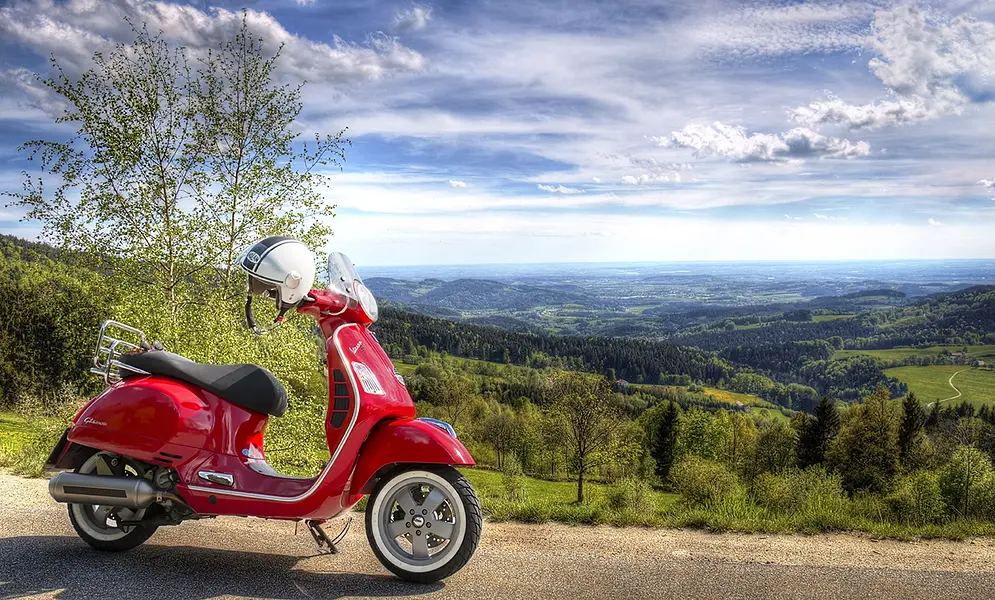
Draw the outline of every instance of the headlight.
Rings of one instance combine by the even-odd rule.
[[[373,323],[378,320],[378,306],[375,298],[371,291],[366,286],[357,280],[354,284],[354,289],[361,308]]]

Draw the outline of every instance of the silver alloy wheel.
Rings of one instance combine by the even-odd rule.
[[[110,506],[78,504],[70,504],[69,509],[73,514],[78,525],[89,535],[98,540],[108,542],[119,540],[127,536],[135,528],[127,526],[121,527],[117,525],[117,520],[139,520],[144,516],[146,509],[115,508]],[[90,457],[80,468],[78,472],[84,474],[114,475],[107,461],[112,460],[105,453],[100,452]],[[124,470],[125,476],[144,477],[144,471],[141,467],[122,458],[117,459],[125,461]]]
[[[429,471],[414,470],[402,473],[386,483],[375,499],[373,507],[373,537],[383,556],[398,568],[415,573],[424,573],[442,567],[457,554],[466,532],[466,511],[457,492],[450,482],[439,475]]]

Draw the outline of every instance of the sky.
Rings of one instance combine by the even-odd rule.
[[[53,54],[72,76],[88,68],[93,53],[133,38],[126,17],[193,49],[209,47],[231,33],[245,7],[250,25],[269,44],[284,43],[279,75],[285,81],[306,81],[300,131],[334,133],[346,126],[352,143],[341,171],[331,171],[322,196],[337,207],[329,249],[347,252],[358,265],[387,265],[623,261],[995,258],[995,2],[764,2],[603,0],[431,2],[343,0],[279,0],[175,3],[138,0],[16,0],[0,3],[0,191],[19,191],[24,168],[37,174],[16,147],[30,138],[65,139],[71,131],[53,123],[61,108],[36,82],[33,73],[47,74]],[[34,239],[42,228],[0,198],[0,232]]]

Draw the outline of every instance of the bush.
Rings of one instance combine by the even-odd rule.
[[[742,489],[735,474],[724,465],[720,463],[699,458],[695,456],[688,456],[675,465],[671,473],[672,485],[687,504],[694,506],[714,506],[724,499],[742,493]]]
[[[943,518],[945,510],[945,503],[939,487],[939,479],[936,473],[925,471],[921,471],[902,478],[898,481],[895,491],[886,498],[893,520],[913,525],[920,526],[939,522]]]
[[[523,474],[521,465],[517,458],[514,454],[510,454],[505,458],[502,473],[502,484],[507,501],[523,503],[527,501],[527,496]]]
[[[757,504],[766,508],[777,511],[792,510],[795,506],[794,496],[789,482],[789,478],[785,475],[777,475],[770,473],[764,473],[753,480],[752,497]]]
[[[991,461],[985,453],[971,446],[960,446],[954,453],[952,459],[939,473],[938,483],[940,491],[950,513],[966,518],[987,512],[988,508],[979,504],[985,500],[987,492],[987,481],[992,477],[993,469]]]
[[[606,490],[605,496],[608,507],[614,511],[629,510],[639,512],[651,512],[653,508],[651,491],[647,483],[641,480],[632,478],[626,478],[620,480]]]

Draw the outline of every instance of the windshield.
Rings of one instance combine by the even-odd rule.
[[[359,299],[357,291],[354,284],[357,282],[362,283],[362,280],[351,260],[345,255],[338,252],[330,254],[328,258],[328,271],[329,289],[336,291],[355,300]]]

